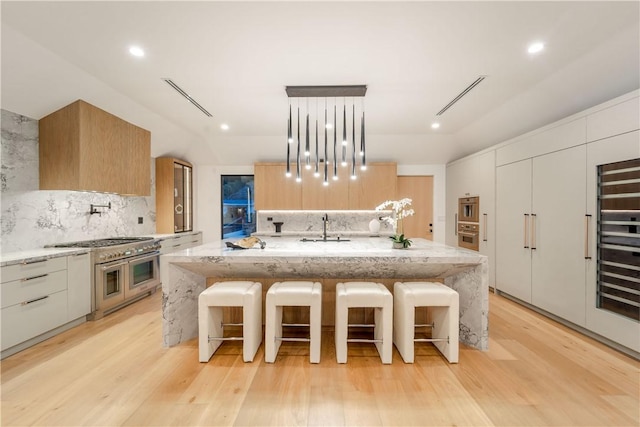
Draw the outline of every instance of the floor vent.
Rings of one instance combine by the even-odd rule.
[[[208,117],[212,117],[212,114],[210,113],[196,101],[174,82],[168,78],[161,79],[164,81],[190,102],[195,106]]]
[[[475,81],[466,88],[452,100],[435,115],[439,116],[445,112],[463,97],[486,78],[486,76],[479,76]]]

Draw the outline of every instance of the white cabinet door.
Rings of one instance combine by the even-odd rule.
[[[589,255],[593,258],[588,262],[587,271],[586,312],[586,325],[588,329],[628,348],[640,352],[640,323],[617,314],[597,307],[597,236],[596,223],[598,211],[597,200],[597,166],[615,162],[640,158],[640,132],[636,131],[587,144],[587,213],[593,216],[589,228]]]
[[[528,159],[496,168],[496,222],[499,226],[496,231],[496,258],[499,262],[496,266],[496,289],[531,304],[531,259],[528,230],[530,224],[531,198],[532,160]]]
[[[580,326],[585,326],[585,201],[586,147],[583,145],[534,158],[532,174],[532,212],[531,221],[532,291],[531,300],[532,304]]]
[[[92,295],[91,284],[91,276],[90,255],[87,253],[82,255],[69,256],[67,261],[68,271],[68,283],[67,287],[68,309],[68,314],[67,319],[70,321],[83,317],[91,312],[91,299]]]
[[[489,286],[495,286],[495,160],[495,151],[490,151],[454,164],[447,166],[446,189],[447,198],[446,203],[447,220],[446,231],[446,244],[452,246],[458,246],[455,217],[458,209],[458,199],[467,196],[479,196],[479,204],[480,214],[479,221],[480,233],[479,252],[489,258]]]

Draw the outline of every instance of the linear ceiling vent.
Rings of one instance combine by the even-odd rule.
[[[463,97],[486,78],[486,76],[479,76],[475,81],[466,88],[452,100],[435,115],[439,116],[445,112]]]
[[[195,106],[207,116],[212,118],[212,114],[210,113],[196,101],[174,82],[168,78],[161,79],[164,81],[190,102]]]

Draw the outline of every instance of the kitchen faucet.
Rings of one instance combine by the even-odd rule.
[[[325,213],[322,218],[323,224],[323,232],[322,236],[324,242],[325,241],[327,240],[327,230],[328,218],[328,214]]]

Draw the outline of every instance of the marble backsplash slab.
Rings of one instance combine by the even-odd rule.
[[[39,191],[38,121],[6,110],[1,110],[1,135],[0,181],[1,211],[1,249],[3,253],[40,248],[47,244],[110,237],[147,235],[155,233],[155,161],[151,158],[151,196],[145,197],[74,191]],[[102,209],[102,214],[89,215],[90,204],[105,205],[111,202],[111,209]],[[138,218],[142,218],[143,223],[138,225]]]
[[[286,235],[321,235],[323,230],[322,216],[328,215],[327,234],[332,235],[378,235],[387,236],[393,234],[393,229],[389,223],[378,219],[384,216],[390,215],[392,211],[358,210],[272,210],[257,211],[256,235],[277,235],[274,224],[276,222],[282,222],[281,234]],[[370,233],[369,224],[373,219],[379,220],[380,225],[379,233]]]

